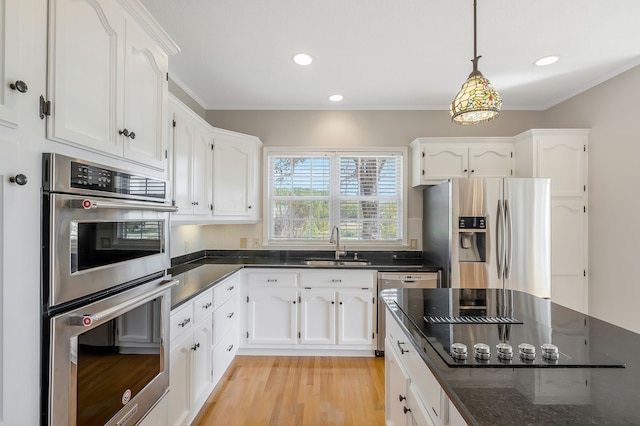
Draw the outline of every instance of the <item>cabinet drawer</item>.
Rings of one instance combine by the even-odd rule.
[[[225,302],[221,307],[217,308],[213,315],[213,333],[214,345],[227,333],[238,320],[238,297],[236,295]]]
[[[247,283],[249,287],[296,287],[297,283],[297,273],[280,271],[276,270],[272,271],[266,271],[265,270],[258,272],[247,272]]]
[[[333,269],[325,269],[321,271],[310,271],[301,273],[301,286],[310,288],[319,287],[362,288],[373,288],[376,274],[370,271],[349,271]]]
[[[171,312],[170,321],[170,338],[172,342],[179,337],[192,327],[195,322],[192,303],[188,302],[174,311]]]
[[[237,294],[240,286],[239,274],[238,276],[237,274],[233,276],[216,285],[213,289],[213,298],[214,308],[221,306],[226,300],[233,296]]]
[[[213,349],[213,383],[216,385],[231,363],[237,351],[239,342],[238,332],[238,323],[236,323],[227,334],[225,334],[218,344],[215,345]]]
[[[204,293],[200,295],[193,300],[193,304],[194,322],[197,323],[204,318],[211,314],[213,311],[212,290],[209,290]]]

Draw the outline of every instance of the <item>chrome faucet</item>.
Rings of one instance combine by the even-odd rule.
[[[335,260],[339,260],[341,256],[346,255],[346,251],[340,250],[340,231],[338,227],[339,226],[334,226],[332,230],[329,242],[332,243],[336,243]]]

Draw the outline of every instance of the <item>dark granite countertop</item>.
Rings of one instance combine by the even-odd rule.
[[[520,304],[545,313],[544,318],[535,318],[534,328],[546,327],[549,336],[556,341],[576,339],[572,345],[588,345],[586,363],[596,363],[604,357],[610,357],[622,363],[624,368],[603,367],[591,368],[581,367],[565,368],[557,364],[551,368],[517,365],[498,368],[493,366],[480,366],[472,362],[465,366],[451,367],[435,349],[433,330],[424,319],[435,299],[447,294],[452,289],[402,289],[386,290],[382,293],[387,304],[424,360],[426,368],[430,368],[453,403],[470,425],[639,425],[640,419],[640,335],[556,304],[524,293],[514,292]],[[532,324],[531,313],[518,313],[516,308],[513,316],[523,315]],[[511,342],[517,357],[517,342]],[[454,289],[451,299],[457,298]]]
[[[371,265],[345,266],[309,266],[304,263],[305,259],[332,259],[333,251],[290,251],[268,250],[206,250],[174,258],[168,273],[181,282],[172,288],[172,309],[176,308],[244,267],[275,268],[294,268],[317,269],[328,268],[353,269],[363,269],[383,271],[398,271],[431,272],[436,271],[440,268],[423,264],[422,253],[413,251],[391,252],[370,252],[364,251],[358,252],[358,258],[368,260]],[[353,252],[349,252],[349,258],[353,258]]]

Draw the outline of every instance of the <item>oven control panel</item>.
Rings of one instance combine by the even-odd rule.
[[[166,184],[164,181],[131,174],[98,166],[89,164],[72,161],[70,164],[70,184],[72,188],[103,192],[107,194],[122,194],[163,199],[166,197]]]

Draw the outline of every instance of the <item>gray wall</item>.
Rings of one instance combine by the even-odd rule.
[[[640,238],[640,221],[634,219],[632,212],[640,211],[639,185],[640,181],[640,168],[635,165],[640,157],[640,130],[635,121],[638,108],[632,104],[631,95],[636,94],[640,83],[640,67],[636,67],[562,103],[546,111],[504,111],[496,121],[477,126],[456,126],[450,123],[448,111],[347,111],[337,110],[313,111],[206,111],[205,119],[214,126],[258,136],[266,146],[407,146],[416,137],[439,136],[513,136],[530,128],[590,128],[589,169],[589,304],[590,314],[640,333],[640,322],[635,319],[636,300],[640,300],[640,286],[633,265],[640,250],[636,245]],[[261,233],[259,224],[255,226],[209,226],[202,229],[207,237],[200,243],[206,246],[225,248],[237,247],[238,236],[259,237]],[[409,218],[415,222],[420,220],[421,191],[409,189]],[[178,231],[176,233],[179,251],[183,248]]]

